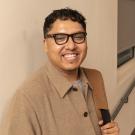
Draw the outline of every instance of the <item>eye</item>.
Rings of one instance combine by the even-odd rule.
[[[54,36],[55,40],[57,40],[58,42],[65,41],[67,39],[67,35],[63,34],[57,34]]]
[[[85,33],[80,32],[82,33],[77,33],[73,35],[73,38],[76,40],[81,40],[85,38]]]
[[[86,32],[80,32],[78,33],[74,33],[72,36],[74,42],[78,44],[80,44],[84,42],[87,34]]]

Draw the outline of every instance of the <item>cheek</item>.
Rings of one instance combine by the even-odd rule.
[[[83,45],[81,48],[81,50],[84,56],[87,52],[87,45]]]
[[[81,57],[82,61],[86,58],[87,54],[87,46],[86,45],[82,47],[82,53]]]
[[[46,47],[47,53],[55,52],[55,51],[59,49],[57,45],[55,44],[53,40],[47,40],[46,43]]]
[[[48,53],[47,51],[48,56],[52,58],[53,59],[57,59],[61,56],[61,52],[63,47],[61,46],[60,46],[53,44],[54,45],[50,44],[52,45],[48,46]]]
[[[63,47],[62,46],[54,45],[51,47],[50,46],[50,50],[49,48],[51,54],[54,55],[52,54],[56,55],[60,55]]]

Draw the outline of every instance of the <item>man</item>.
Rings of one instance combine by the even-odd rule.
[[[85,18],[77,11],[67,8],[53,11],[45,20],[44,27],[44,47],[48,57],[48,63],[43,67],[27,81],[23,84],[17,92],[15,96],[11,105],[11,108],[7,117],[7,122],[3,128],[2,135],[119,135],[119,130],[117,124],[114,122],[110,122],[107,124],[103,125],[101,114],[99,109],[108,109],[106,97],[104,91],[103,81],[100,72],[96,70],[81,68],[80,66],[86,56],[87,50],[87,38]]]

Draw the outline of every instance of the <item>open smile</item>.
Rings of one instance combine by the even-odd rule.
[[[64,60],[71,62],[73,62],[73,61],[78,59],[79,54],[77,53],[66,53],[61,56],[65,59]]]

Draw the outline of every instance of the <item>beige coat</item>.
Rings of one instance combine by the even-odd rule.
[[[83,82],[84,86],[84,94],[80,91],[79,87],[73,88],[73,84],[72,84],[63,76],[49,63],[48,65],[42,68],[33,76],[22,85],[16,93],[11,104],[10,109],[3,124],[3,126],[0,132],[0,135],[100,135],[100,129],[98,125],[98,120],[102,119],[99,109],[104,108],[108,108],[104,88],[103,81],[101,75],[97,70],[80,68],[80,76]]]

